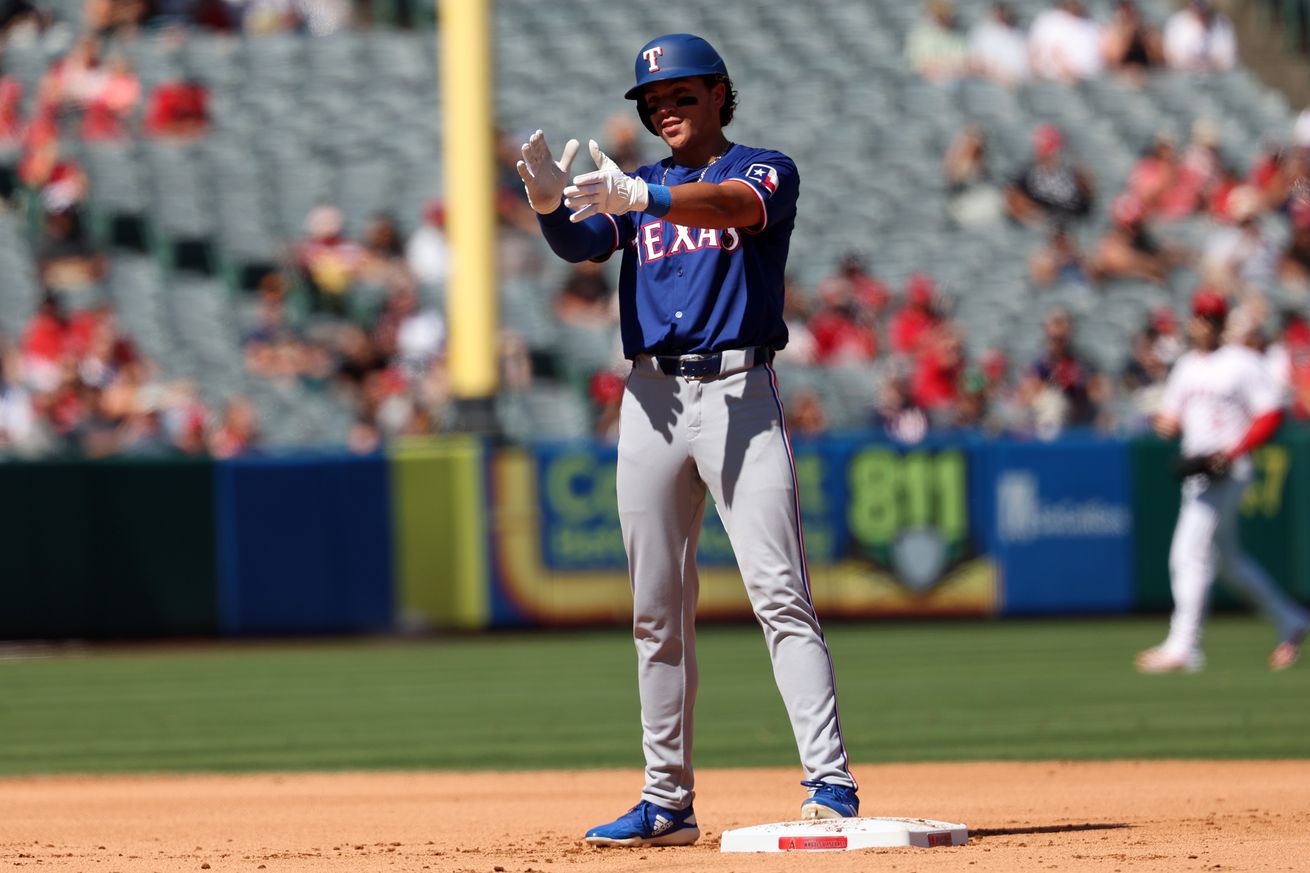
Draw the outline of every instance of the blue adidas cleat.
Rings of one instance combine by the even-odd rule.
[[[801,806],[801,819],[824,819],[857,817],[859,810],[859,800],[855,789],[819,781],[802,781],[802,785],[809,789],[809,795]]]
[[[699,838],[700,832],[691,806],[681,811],[668,810],[643,800],[615,821],[588,830],[584,839],[589,845],[600,846],[650,847],[691,845]]]

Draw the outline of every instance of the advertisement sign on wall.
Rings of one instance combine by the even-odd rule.
[[[970,451],[958,443],[905,449],[856,439],[833,438],[793,445],[812,590],[820,615],[871,617],[893,615],[981,615],[993,612],[997,599],[995,566],[983,550],[972,506]],[[566,624],[627,620],[631,601],[614,488],[616,453],[612,447],[573,443],[537,445],[530,451],[506,451],[491,460],[493,564],[496,596],[511,604],[521,621]],[[750,613],[729,537],[709,500],[699,545],[700,615],[710,617],[748,617]]]
[[[1132,564],[1132,517],[1128,452],[1120,442],[1071,440],[1054,443],[1000,444],[996,447],[996,540],[998,557],[1004,569],[1004,612],[1011,614],[1042,614],[1057,609],[1079,612],[1124,612],[1133,605]]]

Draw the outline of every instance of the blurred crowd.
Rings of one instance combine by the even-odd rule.
[[[102,38],[90,35],[72,41],[70,48],[48,67],[31,96],[16,77],[0,74],[0,202],[30,227],[38,281],[45,296],[20,337],[0,337],[0,451],[31,455],[72,451],[92,456],[170,451],[230,455],[239,453],[255,441],[249,404],[238,397],[213,413],[201,405],[195,384],[167,379],[124,333],[112,308],[98,291],[108,277],[109,259],[92,232],[88,215],[89,177],[69,147],[72,138],[86,142],[126,141],[136,136],[185,140],[203,136],[207,126],[204,88],[190,82],[164,82],[146,94],[124,55],[105,53]],[[52,24],[52,16],[21,1],[7,5],[0,32],[8,43]]]
[[[72,41],[27,101],[18,80],[0,74],[0,200],[33,221],[33,247],[44,298],[20,336],[0,337],[0,452],[105,455],[167,452],[231,457],[261,450],[264,443],[256,404],[243,395],[207,399],[195,383],[170,377],[127,334],[103,290],[111,261],[88,226],[89,179],[67,146],[70,138],[99,142],[147,137],[188,141],[206,136],[210,122],[207,93],[196,81],[166,82],[146,94],[112,35],[160,22],[252,31],[294,29],[316,33],[360,19],[348,4],[272,0],[237,3],[92,0],[85,11],[93,34]],[[1310,296],[1310,116],[1308,109],[1285,139],[1270,142],[1252,166],[1233,166],[1222,153],[1217,121],[1199,121],[1184,139],[1162,130],[1117,191],[1083,167],[1058,126],[1042,124],[1007,175],[998,178],[983,129],[966,127],[941,157],[949,218],[959,226],[1005,224],[1029,229],[1035,245],[1026,265],[1030,289],[1112,296],[1121,280],[1169,287],[1175,270],[1186,269],[1234,302],[1229,338],[1263,350],[1298,416],[1310,414],[1310,330],[1303,315]],[[1126,367],[1115,373],[1098,369],[1080,345],[1078,315],[1054,303],[1043,308],[1041,352],[1029,360],[1013,360],[1007,347],[976,349],[955,309],[968,288],[940,287],[930,264],[895,285],[879,277],[877,242],[849,255],[811,288],[793,280],[786,296],[790,341],[779,361],[798,372],[830,370],[868,382],[869,407],[840,417],[907,443],[944,428],[1047,439],[1073,426],[1123,433],[1142,430],[1187,333],[1170,306],[1155,307],[1137,328]],[[447,376],[444,301],[450,265],[443,204],[433,200],[420,216],[376,215],[353,237],[340,208],[328,202],[314,207],[280,262],[258,279],[241,328],[243,379],[272,387],[295,385],[328,393],[353,412],[347,445],[365,454],[400,436],[436,433],[454,424]],[[1231,23],[1204,0],[1186,3],[1157,29],[1127,0],[1101,23],[1073,0],[1053,5],[1023,29],[1004,2],[970,32],[960,29],[950,3],[933,2],[907,39],[906,62],[929,80],[982,75],[1010,84],[1033,78],[1069,81],[1114,71],[1146,76],[1152,67],[1223,71],[1237,62]],[[541,337],[508,322],[498,338],[503,385],[512,394],[563,381],[585,400],[596,436],[614,437],[625,371],[618,343],[615,272],[595,263],[567,269],[546,254],[514,167],[522,132],[502,132],[497,141],[498,263],[501,283],[540,296],[545,317],[571,338],[543,346]],[[830,393],[803,387],[789,396],[788,415],[795,433],[821,435],[835,417]],[[603,147],[627,170],[642,163],[642,134],[629,113],[620,113],[606,126]],[[50,17],[18,0],[0,20],[5,40],[50,25]],[[1201,221],[1207,230],[1199,245],[1175,243],[1168,228]],[[1110,225],[1087,245],[1088,218],[1107,203]],[[1275,285],[1303,305],[1274,313],[1267,291]]]
[[[329,35],[354,26],[367,26],[381,11],[389,24],[409,27],[425,14],[423,5],[409,0],[396,0],[386,5],[360,0],[84,0],[78,21],[62,20],[57,13],[39,0],[6,0],[0,11],[0,41],[29,41],[50,28],[74,27],[103,36],[132,36],[141,31],[180,28],[255,35],[290,32],[308,33],[316,36]]]
[[[1117,71],[1138,75],[1157,67],[1196,72],[1228,71],[1237,65],[1237,39],[1232,22],[1208,0],[1190,0],[1166,19],[1161,27],[1148,20],[1133,0],[1117,0],[1108,20],[1095,20],[1081,0],[1064,0],[1037,14],[1025,31],[1009,3],[995,2],[989,16],[967,31],[960,26],[953,3],[948,0],[931,0],[924,17],[909,33],[905,58],[917,73],[936,82],[968,75],[981,75],[1010,85],[1030,79],[1073,82]]]
[[[337,206],[321,205],[312,210],[306,221],[306,236],[292,248],[286,269],[266,275],[260,286],[260,321],[244,338],[247,372],[271,379],[331,379],[356,409],[356,421],[349,438],[350,447],[357,452],[375,451],[385,439],[406,435],[429,435],[441,429],[449,401],[445,362],[446,321],[438,305],[449,267],[442,204],[431,202],[418,226],[406,241],[391,215],[374,215],[357,242],[344,234],[344,218]],[[288,317],[288,290],[296,286],[309,290],[309,318]]]
[[[1171,305],[1151,310],[1132,338],[1129,359],[1117,373],[1100,370],[1080,348],[1076,317],[1065,308],[1049,304],[1041,324],[1041,351],[1030,360],[1014,360],[1004,347],[990,348],[971,358],[963,341],[969,328],[951,315],[953,296],[942,294],[928,274],[913,274],[897,294],[870,275],[858,258],[850,257],[835,275],[820,282],[812,298],[793,287],[788,304],[791,339],[779,362],[878,373],[876,400],[859,416],[859,426],[878,429],[897,442],[916,443],[932,431],[966,430],[997,436],[1049,439],[1076,428],[1119,434],[1145,433],[1160,400],[1170,368],[1186,348],[1186,328]],[[1310,419],[1310,325],[1301,306],[1278,313],[1271,330],[1259,295],[1247,295],[1230,317],[1227,341],[1249,345],[1264,355],[1294,417]],[[831,417],[824,392],[806,388],[787,404],[792,431],[812,437],[828,431]]]
[[[170,453],[232,457],[250,448],[256,438],[250,403],[236,397],[216,416],[203,406],[193,382],[166,379],[121,330],[112,308],[103,305],[70,313],[50,294],[29,322],[18,345],[0,344],[0,449],[23,456],[72,453],[92,457]]]
[[[355,413],[347,444],[357,453],[375,452],[386,438],[436,433],[450,395],[444,377],[445,322],[433,300],[423,301],[419,276],[441,287],[447,262],[441,204],[433,204],[421,225],[404,241],[389,216],[375,216],[361,242],[343,237],[341,212],[333,206],[317,206],[307,218],[305,237],[289,249],[284,267],[266,272],[255,291],[252,316],[240,337],[245,374],[274,388],[293,384],[329,392]],[[254,403],[238,394],[207,407],[194,383],[169,378],[123,331],[112,306],[103,296],[81,299],[86,290],[47,282],[48,291],[20,337],[7,344],[0,336],[0,450],[24,454],[72,453],[93,456],[154,452],[232,456],[258,451],[262,445]],[[62,220],[77,213],[66,210],[50,214]]]
[[[1226,161],[1218,145],[1217,124],[1204,118],[1195,124],[1188,142],[1179,144],[1172,132],[1163,129],[1133,166],[1123,190],[1110,193],[1109,227],[1088,251],[1081,250],[1076,233],[1098,195],[1094,178],[1065,147],[1063,133],[1053,124],[1040,125],[1033,134],[1031,158],[1008,179],[994,179],[988,168],[987,137],[977,126],[962,129],[945,158],[943,171],[950,194],[948,209],[958,225],[980,225],[1009,221],[1041,233],[1044,241],[1031,258],[1029,269],[1034,285],[1081,284],[1090,287],[1120,278],[1167,285],[1171,270],[1185,266],[1200,274],[1207,283],[1228,294],[1256,293],[1274,284],[1304,295],[1310,288],[1310,251],[1307,247],[1307,200],[1310,195],[1310,113],[1297,122],[1288,142],[1269,142],[1251,167],[1239,168]],[[1198,250],[1164,241],[1171,225],[1209,229]]]

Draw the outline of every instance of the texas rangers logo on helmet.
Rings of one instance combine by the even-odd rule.
[[[764,164],[752,164],[745,173],[745,177],[759,185],[771,194],[776,192],[778,183],[778,173],[772,166]]]
[[[663,53],[663,48],[660,46],[654,46],[642,51],[642,57],[647,61],[649,72],[659,72],[661,68],[659,67],[658,59]]]

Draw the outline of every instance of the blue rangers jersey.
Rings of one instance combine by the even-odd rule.
[[[557,254],[570,260],[606,259],[615,251],[623,250],[619,289],[621,330],[625,356],[631,359],[640,354],[677,355],[762,346],[780,349],[788,342],[783,315],[785,269],[795,218],[800,179],[794,162],[780,152],[734,144],[716,161],[706,167],[684,168],[669,159],[642,167],[633,174],[651,183],[671,186],[691,182],[746,184],[761,200],[765,220],[753,228],[706,229],[682,227],[644,213],[595,216],[571,226],[566,207],[540,219],[545,237]]]

